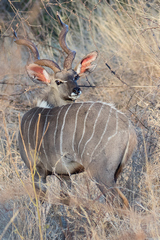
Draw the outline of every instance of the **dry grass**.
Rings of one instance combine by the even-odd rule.
[[[159,154],[160,112],[159,81],[160,71],[160,21],[159,16],[160,4],[158,0],[150,1],[126,1],[114,0],[111,5],[104,1],[68,1],[64,3],[60,0],[55,3],[40,1],[36,3],[31,0],[19,2],[8,1],[7,5],[0,4],[3,9],[0,20],[1,28],[0,77],[1,98],[0,115],[0,205],[0,239],[62,239],[62,229],[59,219],[62,214],[67,219],[68,227],[65,233],[68,239],[93,239],[97,240],[108,239],[116,240],[125,239],[159,239],[160,233],[160,182],[159,178],[160,172]],[[138,142],[138,147],[131,160],[127,165],[118,183],[125,195],[129,199],[132,209],[128,211],[106,205],[102,196],[95,184],[89,180],[85,174],[72,177],[74,188],[69,191],[72,207],[57,205],[60,188],[58,180],[54,177],[48,177],[49,202],[42,205],[33,201],[34,195],[30,173],[25,167],[19,155],[17,140],[17,134],[19,125],[18,114],[22,116],[25,111],[32,107],[37,96],[42,92],[43,88],[32,83],[26,75],[25,68],[29,55],[25,48],[21,49],[14,44],[11,38],[5,37],[11,34],[11,27],[15,28],[21,36],[28,36],[36,42],[41,56],[56,60],[60,64],[64,58],[58,44],[57,37],[59,33],[59,27],[54,15],[58,9],[64,20],[71,28],[67,38],[68,45],[78,53],[74,65],[88,52],[97,49],[99,53],[98,65],[96,71],[88,79],[94,88],[84,88],[80,101],[93,100],[99,100],[113,103],[130,117],[137,130]],[[79,85],[89,85],[86,79],[81,79]],[[111,68],[107,67],[106,62]]]

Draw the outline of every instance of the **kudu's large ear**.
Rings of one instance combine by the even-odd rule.
[[[50,83],[50,79],[49,75],[46,70],[42,67],[38,65],[33,63],[33,64],[28,65],[26,68],[27,72],[29,76],[34,82],[39,83],[43,83],[48,84]]]
[[[98,55],[98,52],[96,51],[94,51],[90,53],[84,57],[75,69],[75,70],[80,77],[81,77],[92,72],[95,68],[97,66],[96,64],[94,65],[90,64],[94,61],[95,61]]]

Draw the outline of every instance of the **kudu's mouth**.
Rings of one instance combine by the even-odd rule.
[[[69,97],[68,95],[69,99],[75,100],[80,97],[81,93],[81,89],[79,87],[75,87],[77,88],[74,88],[70,96]]]

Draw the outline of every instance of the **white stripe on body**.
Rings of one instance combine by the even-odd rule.
[[[100,144],[106,132],[108,125],[111,115],[112,111],[112,109],[110,106],[110,110],[106,124],[106,125],[100,139],[94,150],[91,155],[90,159],[90,163],[92,160],[92,156],[93,158],[94,153]]]
[[[29,122],[28,129],[28,145],[30,145],[30,141],[29,137],[30,131],[30,127],[33,119],[35,115],[39,109],[38,107],[35,112],[33,113],[35,114],[31,113],[33,114]],[[42,109],[41,114],[43,111]]]
[[[49,163],[48,157],[46,151],[45,152],[44,140],[44,136],[46,129],[46,128],[48,124],[48,116],[51,110],[52,109],[50,109],[47,114],[45,119],[45,123],[43,128],[42,141],[42,146],[47,162]]]
[[[63,157],[65,154],[65,152],[63,152],[63,131],[65,123],[66,117],[70,108],[72,105],[71,103],[68,108],[65,113],[65,114],[63,118],[63,123],[61,128],[60,137],[60,153],[61,159],[63,163],[65,168],[66,168],[66,170],[70,176],[70,173],[67,167],[65,162],[65,158]]]
[[[99,152],[98,154],[97,152],[97,156],[96,154],[95,158],[101,153],[100,152],[102,152],[105,148],[110,140],[117,135],[118,131],[118,120],[117,113],[119,112],[115,111],[116,115],[116,130],[114,134],[108,138],[108,139],[103,148],[102,147],[100,151]]]
[[[33,140],[34,138],[34,146],[36,146],[36,140],[39,140],[35,138],[37,138],[36,134],[37,126],[37,122],[34,127]],[[38,107],[36,111],[36,112],[41,108]],[[44,109],[41,109],[43,110],[39,113],[41,114],[42,113]],[[38,122],[38,118],[37,116],[37,120]]]
[[[81,104],[76,113],[75,122],[75,126],[73,134],[72,143],[72,149],[74,153],[75,151],[74,146],[75,136],[77,125],[78,115],[80,110],[84,103],[81,103]]]
[[[58,127],[58,124],[59,116],[64,106],[62,106],[59,111],[57,117],[56,121],[56,125],[54,133],[54,145],[56,156],[57,157],[56,143],[56,135]],[[59,160],[59,159],[58,158],[58,160]]]
[[[94,101],[90,106],[86,114],[84,121],[83,132],[80,140],[78,146],[78,154],[79,152],[80,145],[84,136],[86,128],[85,126],[87,118],[88,115],[90,110],[95,103]]]
[[[22,134],[23,136],[23,130],[26,131],[25,128],[26,130],[26,126],[27,120],[32,114],[32,112],[31,112],[24,121],[23,128],[22,130],[21,128]],[[28,140],[27,138],[28,141],[27,141],[29,145],[29,137],[27,133]],[[21,126],[22,128],[22,125]]]
[[[93,127],[93,131],[91,136],[86,142],[84,146],[83,150],[81,154],[81,160],[84,153],[85,149],[87,145],[92,139],[94,135],[97,122],[100,116],[102,109],[104,105],[102,105],[100,109],[96,119]]]
[[[63,123],[61,128],[60,139],[60,153],[62,157],[64,153],[63,152],[63,131],[65,123],[66,117],[70,108],[72,105],[71,103],[65,113],[64,117],[63,118]]]

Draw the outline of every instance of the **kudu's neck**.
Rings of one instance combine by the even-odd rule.
[[[72,103],[72,101],[70,100],[66,100],[61,98],[58,91],[55,89],[50,88],[52,89],[48,90],[50,91],[46,93],[40,102],[44,102],[43,103],[45,102],[46,106],[53,108],[54,107],[65,105],[68,103]],[[39,104],[37,105],[41,106],[46,107],[43,105]]]

